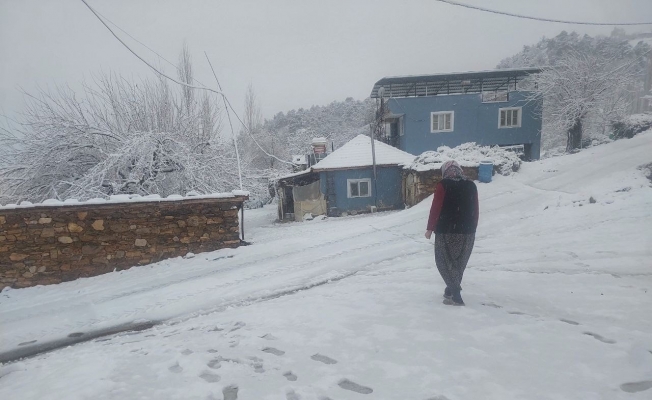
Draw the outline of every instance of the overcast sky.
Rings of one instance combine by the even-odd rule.
[[[94,8],[123,29],[171,61],[176,61],[184,40],[192,53],[197,78],[208,85],[215,82],[202,52],[208,52],[227,95],[240,112],[248,83],[253,84],[266,117],[295,108],[326,104],[349,97],[360,99],[368,96],[375,81],[385,76],[491,69],[503,58],[518,52],[525,45],[534,43],[544,36],[552,37],[563,30],[592,34],[609,34],[613,27],[592,27],[539,22],[489,14],[428,0],[262,0],[258,1],[190,0],[87,0]],[[12,115],[21,110],[23,102],[20,87],[33,92],[38,85],[68,84],[77,90],[81,81],[101,71],[114,71],[134,77],[152,77],[151,71],[123,47],[79,0],[0,0],[0,113]],[[652,0],[461,0],[465,3],[542,17],[603,22],[652,20]],[[174,75],[174,70],[145,48],[117,31],[142,56]],[[648,26],[628,29],[632,31],[652,30]]]

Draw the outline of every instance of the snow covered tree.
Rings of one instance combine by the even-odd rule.
[[[630,92],[634,89],[636,74],[633,62],[616,59],[605,59],[591,54],[571,52],[557,61],[556,65],[548,67],[533,80],[544,97],[544,117],[552,124],[557,124],[566,134],[566,151],[572,151],[581,147],[583,134],[588,121],[596,123],[603,129],[613,121],[626,114],[631,100]]]
[[[0,156],[5,162],[0,168],[0,186],[6,187],[0,194],[2,202],[15,202],[23,200],[40,201],[50,198],[62,199],[73,198],[81,199],[118,194],[159,195],[164,196],[195,191],[203,193],[229,191],[239,187],[234,152],[228,141],[220,140],[221,112],[216,97],[192,88],[170,87],[166,80],[159,79],[134,82],[114,74],[104,74],[85,86],[81,95],[65,87],[49,90],[41,90],[36,94],[27,94],[27,106],[22,118],[14,128],[3,129],[0,133]],[[181,81],[191,84],[193,79],[192,65],[188,51],[184,49],[180,57],[178,76]]]
[[[244,126],[239,135],[242,151],[244,156],[245,164],[251,169],[262,171],[278,169],[284,169],[284,167],[278,159],[284,160],[289,159],[282,144],[275,132],[271,132],[265,128],[260,104],[252,85],[249,85],[245,96],[244,113]]]
[[[369,134],[369,124],[374,120],[375,102],[372,98],[359,101],[349,98],[343,101],[335,101],[325,106],[313,106],[308,109],[301,108],[297,110],[292,110],[286,113],[278,113],[270,120],[265,121],[264,128],[268,131],[274,133],[280,142],[284,143],[290,150],[291,154],[304,154],[310,151],[310,141],[316,137],[324,137],[333,142],[336,148],[341,146],[359,134]]]
[[[547,69],[536,81],[544,95],[542,144],[545,149],[558,146],[565,140],[568,151],[580,147],[582,138],[587,134],[596,138],[607,135],[614,120],[636,111],[637,104],[644,90],[646,54],[651,50],[649,45],[637,39],[638,35],[627,35],[621,30],[614,30],[611,36],[593,36],[564,32],[552,38],[544,38],[533,46],[525,46],[521,52],[500,62],[497,68],[530,67],[543,67]]]

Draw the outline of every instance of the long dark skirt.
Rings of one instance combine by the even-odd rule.
[[[472,252],[474,246],[475,234],[446,234],[438,233],[435,237],[435,261],[438,269],[446,285],[452,290],[461,290],[461,284],[464,272]]]

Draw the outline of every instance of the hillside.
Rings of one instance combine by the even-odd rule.
[[[324,137],[334,142],[335,147],[339,147],[361,133],[368,133],[368,124],[372,121],[375,110],[375,103],[373,99],[357,100],[348,97],[345,101],[336,101],[324,106],[313,106],[307,109],[290,110],[286,113],[278,113],[271,119],[265,121],[263,129],[273,135],[286,137],[288,147],[291,154],[305,154],[310,148],[310,139],[317,137]]]

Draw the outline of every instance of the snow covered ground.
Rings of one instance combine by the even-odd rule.
[[[3,291],[0,295],[0,354],[70,338],[82,339],[96,331],[135,321],[164,321],[150,329],[102,337],[0,366],[0,398],[5,399],[421,399],[652,399],[652,184],[637,167],[652,162],[652,130],[631,139],[592,148],[576,154],[526,164],[512,177],[496,176],[492,184],[480,184],[481,216],[475,250],[463,283],[466,308],[441,305],[443,284],[434,265],[432,244],[422,238],[429,207],[429,200],[405,211],[301,223],[273,224],[275,208],[251,211],[246,214],[247,237],[254,245],[165,261],[158,264],[52,286]]]

